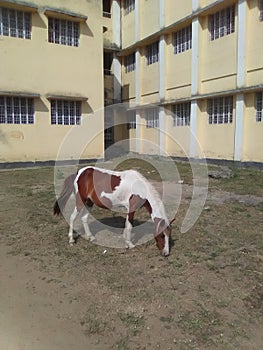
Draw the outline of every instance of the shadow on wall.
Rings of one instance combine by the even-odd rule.
[[[7,138],[5,133],[0,129],[0,143],[4,144],[8,144]]]

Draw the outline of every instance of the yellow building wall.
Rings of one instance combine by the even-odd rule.
[[[140,82],[140,86],[141,102],[144,103],[155,103],[159,101],[159,62],[154,63],[150,65],[147,65],[146,60],[146,56],[142,56],[141,61]],[[145,54],[146,50],[146,48],[144,52]]]
[[[200,34],[199,59],[199,82],[200,80],[199,92],[204,94],[223,91],[233,89],[236,87],[236,79],[237,69],[236,65],[237,61],[237,33],[235,32],[226,36],[210,41],[208,25],[208,18],[207,16],[200,19],[201,26],[203,30]]]
[[[245,109],[244,121],[243,144],[243,161],[248,161],[263,162],[263,122],[257,122],[256,119],[255,100],[255,96],[254,92],[249,94],[245,95],[245,104],[246,108]]]
[[[140,35],[140,39],[142,39],[151,35],[156,32],[160,29],[159,19],[160,13],[160,0],[146,0],[142,1],[139,1],[139,9]]]
[[[99,140],[91,141],[103,128],[103,114],[95,119],[93,113],[103,108],[102,40],[101,6],[96,0],[87,1],[69,1],[63,4],[63,10],[77,13],[88,16],[87,22],[80,22],[80,36],[79,47],[74,47],[50,43],[48,41],[48,18],[43,11],[44,7],[60,8],[61,4],[58,0],[50,1],[36,0],[32,2],[39,7],[39,12],[32,13],[32,40],[1,36],[0,54],[1,60],[0,68],[1,84],[1,90],[16,93],[33,93],[40,94],[40,98],[35,98],[35,121],[34,125],[10,124],[0,124],[0,133],[1,161],[23,161],[52,160],[56,159],[58,149],[68,132],[73,127],[60,125],[51,125],[50,102],[46,95],[53,95],[79,97],[87,97],[88,101],[82,103],[82,117],[90,119],[90,128],[84,130],[82,126],[77,126],[80,137],[85,137],[89,146],[94,143],[95,147],[88,147],[82,158],[94,158],[102,154],[104,145],[104,135],[99,136]],[[74,159],[74,146],[69,155],[69,157]],[[8,6],[3,4],[0,1],[0,6]],[[96,80],[96,90],[93,84]]]
[[[263,80],[263,47],[262,43],[263,31],[263,25],[262,21],[259,21],[259,14],[258,1],[256,0],[249,1],[248,24],[246,54],[247,76],[247,85],[255,85],[262,84]]]
[[[172,113],[171,111],[167,109],[166,111],[165,122],[165,150],[168,155],[172,156],[185,157],[189,156],[190,148],[190,127],[188,126],[176,126],[178,127],[173,126],[173,122]]]
[[[125,15],[123,9],[122,14],[122,47],[123,49],[132,45],[135,41],[135,11],[131,11],[131,12]]]
[[[188,50],[179,54],[174,54],[173,36],[171,33],[167,39],[165,66],[166,73],[165,77],[166,99],[178,99],[191,96],[191,70],[192,50]]]
[[[198,114],[197,119],[197,140],[201,147],[204,153],[206,158],[219,159],[233,160],[234,158],[235,127],[235,107],[233,111],[233,122],[229,124],[209,124],[208,118],[207,107],[207,102],[204,100],[199,102]],[[235,105],[235,98],[233,102],[234,107]],[[198,156],[201,157],[200,153]]]
[[[182,6],[181,1],[170,0],[166,0],[165,3],[165,25],[167,26],[184,18],[188,16],[192,13],[192,0],[184,0],[184,6]]]

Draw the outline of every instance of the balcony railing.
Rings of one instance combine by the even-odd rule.
[[[103,12],[103,17],[110,18],[111,18],[111,13],[104,11]]]

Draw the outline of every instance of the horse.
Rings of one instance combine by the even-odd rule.
[[[133,248],[134,244],[130,241],[134,215],[138,208],[145,207],[150,215],[155,227],[154,237],[158,248],[163,256],[168,256],[170,252],[169,244],[171,235],[171,224],[175,219],[169,221],[166,214],[164,206],[157,191],[153,186],[142,174],[135,170],[115,171],[92,166],[88,166],[78,170],[76,173],[69,176],[65,179],[61,192],[54,205],[53,210],[54,215],[59,215],[65,208],[67,202],[73,193],[75,196],[75,207],[70,217],[68,238],[70,246],[75,243],[73,235],[73,224],[78,214],[80,214],[84,229],[84,238],[91,241],[96,240],[89,230],[88,219],[89,213],[94,204],[101,208],[112,210],[116,208],[122,207],[126,213],[125,225],[123,235],[127,248]]]

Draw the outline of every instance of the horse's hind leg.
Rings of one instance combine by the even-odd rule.
[[[75,207],[70,217],[69,233],[68,234],[69,240],[69,244],[72,245],[76,242],[75,241],[73,235],[73,225],[76,218],[78,214],[77,208]]]
[[[94,235],[93,237],[92,235],[89,228],[88,221],[89,212],[85,207],[84,209],[84,214],[81,218],[85,233],[84,234],[82,237],[87,240],[94,241],[95,239]]]
[[[131,241],[131,236],[132,226],[133,228],[132,223],[134,215],[134,212],[130,212],[132,213],[127,214],[125,223],[125,227],[123,233],[123,237],[125,241],[126,245],[127,248],[131,249],[135,247]]]

